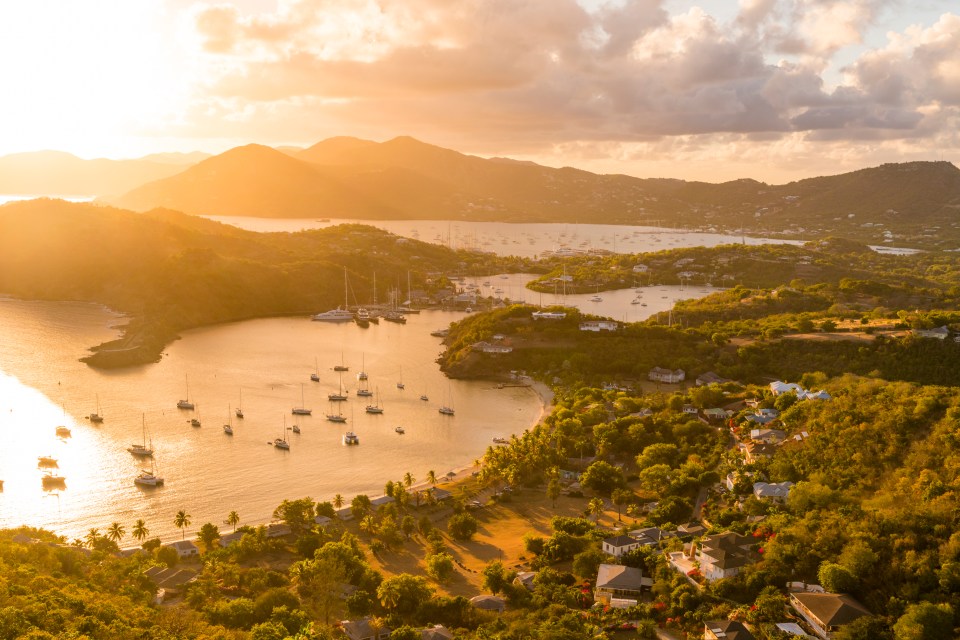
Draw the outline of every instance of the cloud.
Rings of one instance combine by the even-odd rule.
[[[960,18],[947,13],[931,26],[890,33],[884,47],[864,48],[861,33],[876,22],[891,0],[741,0],[736,17],[724,23],[698,8],[670,15],[664,0],[632,0],[588,4],[573,0],[288,0],[269,13],[245,13],[230,5],[205,5],[194,8],[194,29],[202,55],[209,57],[209,80],[194,110],[218,114],[210,121],[223,120],[293,136],[296,130],[334,134],[349,132],[379,137],[408,133],[477,152],[506,153],[508,149],[603,148],[595,145],[652,145],[655,140],[716,138],[725,148],[788,139],[792,149],[798,142],[947,140],[956,127],[960,105]],[[859,44],[855,58],[827,83],[824,73],[837,67],[837,52]]]

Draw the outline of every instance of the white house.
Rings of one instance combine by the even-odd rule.
[[[649,266],[642,264],[637,264],[632,267],[632,272],[640,274],[647,273],[649,270]]]
[[[757,482],[753,484],[753,493],[759,499],[769,499],[782,503],[787,499],[790,490],[794,483],[789,481],[775,483]]]
[[[595,600],[616,608],[624,608],[636,605],[643,590],[649,590],[652,586],[653,582],[651,578],[645,578],[641,569],[619,565],[601,564],[598,569],[595,590]]]
[[[685,373],[682,369],[672,370],[657,367],[655,367],[648,372],[648,379],[652,381],[675,384],[685,380]]]
[[[587,321],[580,323],[579,328],[582,331],[590,331],[594,332],[607,331],[616,331],[619,327],[619,323],[615,321]]]
[[[484,353],[489,353],[500,354],[512,352],[513,347],[500,344],[494,344],[482,341],[475,343],[471,346],[472,350]]]
[[[629,536],[622,535],[614,537],[608,538],[602,541],[602,548],[603,552],[613,556],[618,559],[623,555],[640,547],[641,543],[637,540]]]
[[[565,319],[567,314],[564,312],[551,312],[535,311],[531,313],[532,320],[560,320]]]
[[[186,540],[182,540],[166,544],[163,546],[174,548],[177,552],[180,558],[195,556],[199,556],[199,549],[193,541]]]
[[[753,563],[757,559],[757,555],[751,548],[755,541],[751,537],[728,531],[724,533],[703,537],[699,553],[700,569],[705,579],[709,581],[736,576],[743,567]]]
[[[796,393],[805,391],[801,386],[795,383],[787,383],[778,380],[770,383],[769,387],[773,395],[776,396],[780,395],[784,393],[792,392]]]

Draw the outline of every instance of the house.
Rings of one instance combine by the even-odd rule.
[[[382,507],[395,501],[392,496],[380,496],[369,500],[373,511],[377,511]]]
[[[501,354],[509,353],[513,351],[513,347],[501,344],[494,344],[482,341],[471,345],[471,349],[482,353]]]
[[[437,502],[441,502],[452,498],[453,494],[449,491],[441,488],[433,487],[431,489],[434,498]]]
[[[392,631],[388,627],[383,627],[375,630],[371,625],[371,618],[367,617],[354,621],[341,621],[341,627],[344,633],[349,640],[386,640]]]
[[[649,271],[649,267],[646,265],[638,263],[632,267],[632,272],[640,274],[646,273]]]
[[[751,440],[768,443],[775,443],[782,442],[786,437],[785,431],[778,429],[762,428],[764,429],[752,429],[750,433]]]
[[[748,463],[751,463],[761,459],[768,459],[772,457],[776,451],[777,445],[766,443],[751,441],[742,446],[745,453],[745,457]]]
[[[641,546],[640,542],[632,537],[624,535],[609,538],[602,540],[602,548],[603,552],[618,558],[627,553]]]
[[[732,620],[722,620],[720,621],[705,621],[704,640],[754,640],[755,637],[741,622]]]
[[[721,408],[708,408],[703,411],[704,416],[710,421],[722,421],[727,419],[732,416],[732,412]]]
[[[454,634],[444,626],[439,624],[432,627],[421,629],[421,640],[452,640]]]
[[[273,523],[266,524],[266,537],[270,538],[274,538],[287,536],[292,533],[290,526],[285,523],[277,522]]]
[[[774,396],[778,396],[784,393],[792,392],[805,391],[800,385],[793,383],[787,383],[778,380],[770,383],[769,388]]]
[[[154,566],[144,571],[144,575],[153,581],[162,592],[164,597],[172,597],[180,594],[184,585],[196,578],[196,572],[191,570],[179,568],[169,568],[162,566]]]
[[[479,595],[470,599],[470,603],[476,608],[499,613],[503,612],[505,608],[505,600],[499,597],[491,595]]]
[[[560,320],[565,319],[567,314],[564,312],[549,312],[535,311],[531,313],[532,320]]]
[[[731,382],[731,380],[722,377],[711,371],[698,375],[695,381],[695,386],[704,386],[712,384],[723,384]]]
[[[335,511],[335,514],[338,519],[342,521],[348,521],[353,519],[353,513],[351,507],[345,506]]]
[[[657,367],[655,367],[648,372],[648,379],[652,381],[674,384],[683,381],[685,378],[685,373],[682,369],[672,370]]]
[[[790,596],[790,604],[794,609],[810,626],[816,635],[824,640],[830,640],[835,632],[845,625],[863,616],[871,615],[869,611],[853,598],[847,594],[792,592]]]
[[[786,634],[804,639],[813,638],[813,636],[808,635],[797,623],[789,622],[782,622],[775,625],[778,630]]]
[[[833,398],[829,393],[824,390],[820,390],[816,392],[806,391],[797,393],[799,399],[804,400],[829,400]]]
[[[945,326],[932,329],[915,329],[911,331],[912,334],[918,337],[943,340],[950,335],[950,330]]]
[[[574,471],[561,469],[559,471],[559,477],[562,482],[579,482],[582,476],[581,472]]]
[[[191,557],[192,556],[199,556],[199,549],[193,541],[182,540],[180,541],[176,541],[162,546],[174,548],[177,552],[179,558]]]
[[[601,564],[598,570],[594,595],[595,600],[616,608],[624,608],[636,605],[642,591],[651,589],[653,583],[652,579],[643,577],[642,570],[637,568],[608,564]]]
[[[319,515],[314,518],[315,524],[321,527],[325,527],[332,523],[332,518],[325,516]]]
[[[218,542],[221,547],[225,548],[236,542],[237,542],[241,539],[245,532],[243,531],[235,531],[226,534],[222,534],[219,539]]]
[[[692,521],[677,527],[676,535],[682,539],[688,540],[701,535],[706,532],[707,529],[699,522]]]
[[[619,327],[619,323],[614,321],[586,321],[579,324],[579,331],[590,331],[594,332],[607,331],[616,331]]]
[[[515,584],[521,585],[529,591],[534,591],[534,580],[537,574],[536,572],[528,571],[524,571],[518,573],[514,581]]]
[[[756,482],[753,486],[753,494],[759,499],[770,499],[774,501],[782,503],[786,501],[790,490],[794,483],[789,481],[777,483]]]
[[[709,581],[736,576],[743,567],[756,561],[759,557],[751,548],[754,543],[754,538],[729,531],[724,533],[703,537],[699,553],[700,569],[705,579]]]
[[[689,415],[698,415],[698,409],[694,405],[690,404],[684,404],[682,408],[682,413]]]
[[[650,527],[631,531],[627,534],[636,541],[641,546],[659,546],[661,542],[671,538],[676,538],[678,534],[674,531],[669,531],[663,530],[657,527]]]

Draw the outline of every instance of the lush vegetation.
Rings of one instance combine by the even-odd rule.
[[[179,331],[207,324],[267,316],[316,313],[344,304],[344,268],[349,272],[350,305],[387,299],[387,290],[407,283],[382,278],[384,272],[398,276],[410,271],[412,286],[427,290],[450,284],[446,277],[455,273],[486,273],[527,268],[521,261],[460,251],[398,237],[371,227],[352,225],[294,233],[255,233],[200,218],[162,210],[141,214],[87,204],[42,200],[7,205],[0,210],[0,292],[26,299],[97,301],[131,317],[122,339],[101,346],[88,361],[101,366],[114,366],[158,360],[162,349]],[[378,297],[372,287],[375,269],[381,271]]]

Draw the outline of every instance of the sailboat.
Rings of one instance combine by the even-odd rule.
[[[405,386],[402,380],[402,367],[401,367],[399,375],[399,379],[397,383],[396,382],[397,389],[401,390],[405,390]]]
[[[99,401],[99,397],[97,394],[96,398],[96,402],[97,408],[96,412],[90,414],[86,417],[93,423],[102,423],[104,419],[101,413],[101,409]]]
[[[140,457],[152,457],[153,453],[152,442],[152,438],[149,446],[147,446],[147,440],[145,428],[145,415],[142,414],[142,444],[132,444],[126,449],[133,455]]]
[[[377,401],[375,405],[368,405],[364,408],[366,412],[372,414],[382,414],[384,410],[383,409],[379,402],[379,390],[377,390]]]
[[[199,412],[198,412],[197,416],[193,418],[189,421],[192,427],[201,427],[201,424]]]
[[[361,371],[357,375],[357,379],[360,381],[364,381],[368,379],[368,376],[364,369],[365,369],[365,353],[362,356],[362,367]]]
[[[339,391],[336,393],[328,394],[328,401],[335,402],[346,401],[347,399],[346,395],[344,395],[342,384],[342,375],[341,373],[339,383]]]
[[[344,364],[343,356],[343,352],[341,352],[341,364],[333,366],[334,371],[338,372],[342,372],[349,371],[349,367]]]
[[[338,412],[335,414],[331,412],[326,415],[326,420],[336,423],[346,423],[347,419],[342,415],[341,407],[338,403]]]
[[[163,484],[163,478],[157,475],[157,463],[151,456],[150,461],[150,469],[140,469],[140,475],[133,479],[133,482],[143,487],[158,487]]]
[[[277,438],[273,441],[273,445],[277,448],[287,450],[289,450],[290,446],[285,437],[287,429],[285,425],[285,415],[284,417],[283,428],[283,432],[281,437]]]
[[[223,430],[226,435],[233,435],[232,420],[231,412],[228,404],[228,423],[223,425]]]
[[[235,411],[235,414],[238,419],[242,419],[244,418],[244,414],[242,408],[242,387],[240,390],[240,403]]]
[[[301,406],[292,409],[292,415],[310,415],[313,411],[311,409],[305,408],[304,404],[303,395],[303,384],[301,384]]]
[[[318,362],[315,356],[315,373],[312,373],[310,376],[311,381],[315,381],[318,382],[320,381],[318,363]]]
[[[189,401],[189,389],[188,378],[185,373],[186,389],[186,399],[182,399],[177,402],[177,408],[187,410],[193,410],[195,407],[193,403]]]
[[[454,411],[452,400],[450,400],[449,404],[445,404],[441,406],[438,410],[440,414],[453,416],[455,413],[455,409]],[[449,396],[449,388],[448,390],[448,398]]]
[[[349,311],[349,307],[347,289],[347,270],[344,266],[344,276],[345,302],[344,306],[336,309],[321,313],[312,316],[312,320],[316,321],[333,322],[348,322],[354,320],[354,314]]]

